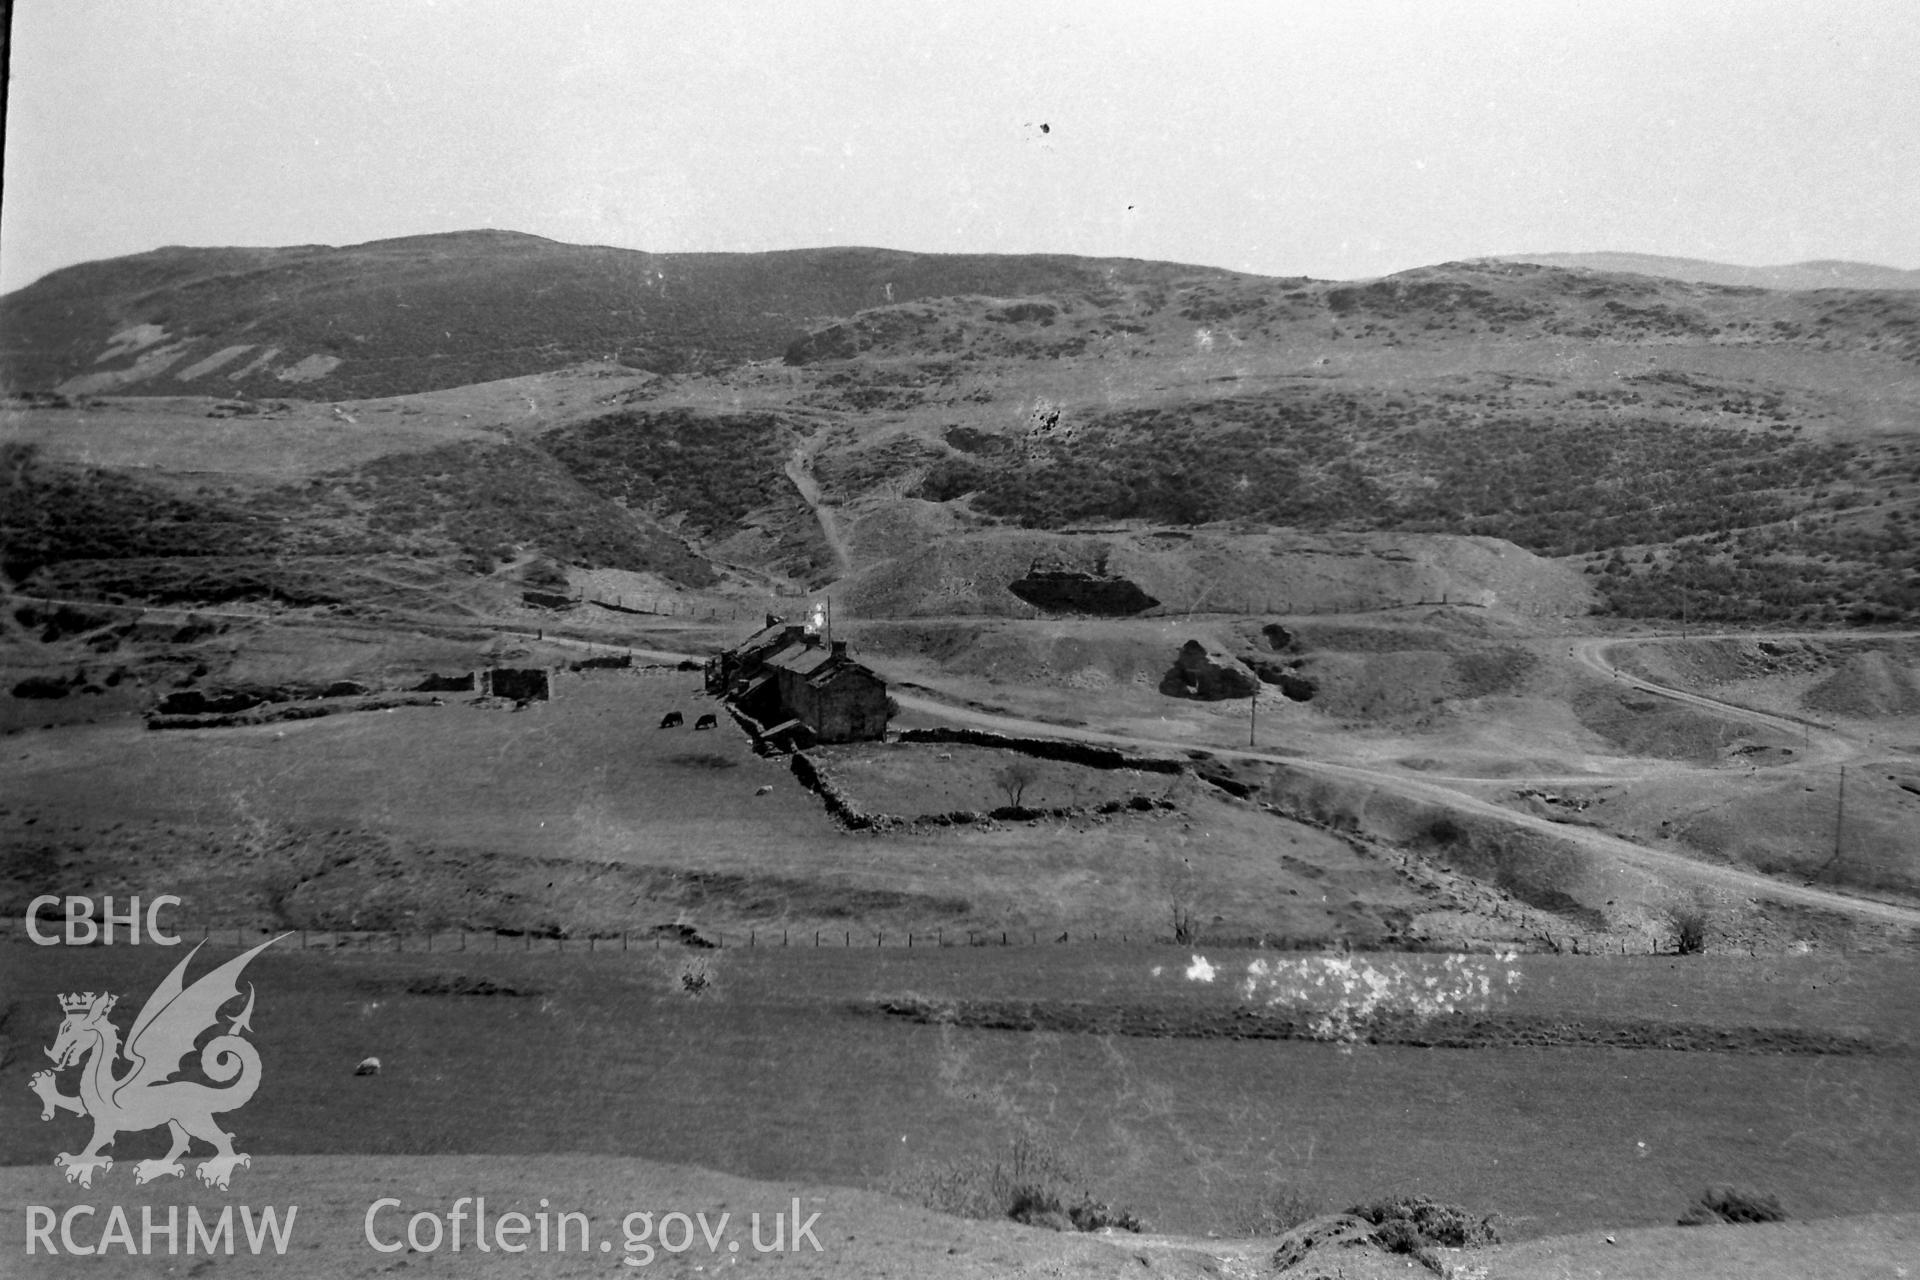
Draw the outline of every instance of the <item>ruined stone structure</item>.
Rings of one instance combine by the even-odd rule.
[[[549,672],[544,668],[514,668],[494,667],[483,671],[483,693],[520,702],[547,701],[551,696],[551,684]]]

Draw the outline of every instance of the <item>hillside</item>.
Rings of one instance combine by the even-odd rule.
[[[1710,261],[1643,254],[1608,252],[1501,254],[1496,261],[1527,263],[1604,273],[1628,273],[1702,283],[1781,290],[1834,289],[1920,289],[1920,272],[1851,261],[1823,260],[1764,267],[1748,267]]]
[[[890,609],[917,615],[941,590],[878,585],[922,572],[930,542],[1024,530],[1098,541],[1106,532],[1203,531],[1224,545],[1272,530],[1394,536],[1414,576],[1371,558],[1354,600],[1472,596],[1434,535],[1507,542],[1587,576],[1593,608],[1626,616],[1822,622],[1920,618],[1920,555],[1907,530],[1920,490],[1920,292],[1771,290],[1499,261],[1442,264],[1364,283],[1271,279],[1174,264],[1045,256],[944,256],[855,248],[760,254],[654,255],[476,231],[335,248],[171,249],[57,272],[0,301],[0,374],[20,396],[6,423],[46,477],[62,465],[113,474],[123,458],[179,508],[157,527],[195,556],[386,554],[436,558],[454,573],[530,555],[705,587],[721,579],[801,591],[853,574]],[[168,541],[86,533],[83,502],[55,533],[40,517],[12,516],[8,561],[17,575],[72,560],[151,560]],[[1263,607],[1299,593],[1225,555],[1213,599]],[[1143,588],[1172,609],[1206,587]],[[224,513],[234,505],[284,513],[263,525]],[[226,436],[185,427],[193,417],[233,419]],[[140,577],[114,571],[115,591],[141,595]],[[265,456],[301,461],[277,479]],[[300,407],[333,400],[330,418]],[[99,573],[59,570],[69,585]]]
[[[475,231],[370,242],[362,245],[247,249],[160,248],[149,253],[62,269],[0,300],[0,383],[13,392],[285,396],[331,400],[418,392],[530,374],[589,360],[610,360],[657,372],[711,370],[778,354],[798,335],[821,322],[885,302],[955,294],[1087,289],[1113,277],[1144,283],[1229,273],[1159,264],[1048,256],[1010,257],[912,254],[871,249],[832,249],[753,254],[664,254],[565,244],[514,232]]]

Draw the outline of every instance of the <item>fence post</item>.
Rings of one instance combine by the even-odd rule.
[[[750,940],[749,942],[750,948],[754,948],[757,944],[757,930],[750,930]]]

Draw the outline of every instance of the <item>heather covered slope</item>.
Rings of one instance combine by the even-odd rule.
[[[1173,264],[1047,256],[943,256],[860,249],[671,256],[568,245],[505,232],[472,232],[334,248],[167,250],[64,270],[0,301],[0,376],[14,392],[50,392],[4,422],[49,463],[138,457],[142,473],[206,487],[207,449],[170,463],[165,446],[120,448],[101,433],[160,440],[162,427],[125,406],[164,401],[176,420],[194,395],[207,415],[239,414],[295,446],[304,475],[340,469],[314,465],[313,400],[339,404],[359,455],[434,450],[447,492],[475,485],[456,472],[492,468],[510,439],[539,483],[506,504],[483,550],[660,574],[695,587],[712,580],[696,559],[762,584],[805,590],[854,574],[892,610],[922,614],[947,588],[886,586],[957,535],[1043,532],[1093,538],[1202,529],[1226,542],[1275,530],[1402,537],[1392,558],[1368,557],[1353,600],[1478,600],[1432,535],[1500,540],[1582,572],[1598,609],[1624,616],[1815,624],[1920,618],[1920,439],[1920,291],[1787,292],[1494,261],[1443,264],[1364,283],[1271,279]],[[1295,592],[1228,557],[1196,583],[1143,591],[1168,607],[1284,608]],[[475,549],[476,536],[448,537],[444,501],[390,503],[376,532],[412,553]],[[624,522],[656,550],[609,556],[533,509],[562,497],[612,538]],[[339,542],[332,515],[289,494],[294,543]],[[372,448],[373,426],[395,429],[393,450]]]
[[[10,391],[143,394],[288,395],[332,400],[433,390],[551,370],[582,361],[607,359],[654,371],[704,370],[776,355],[807,329],[867,307],[934,295],[1086,290],[1112,278],[1155,284],[1178,278],[1225,278],[1228,272],[1163,264],[1040,256],[928,255],[869,249],[806,250],[759,254],[664,254],[564,244],[514,232],[478,231],[387,240],[343,248],[205,249],[175,247],[62,269],[0,300],[0,379]]]

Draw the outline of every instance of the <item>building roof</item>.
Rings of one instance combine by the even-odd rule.
[[[777,643],[784,637],[789,625],[783,622],[766,627],[750,636],[732,649],[735,654],[744,654]]]
[[[797,642],[784,648],[766,659],[767,666],[805,676],[812,674],[833,660],[834,654],[824,646]]]

